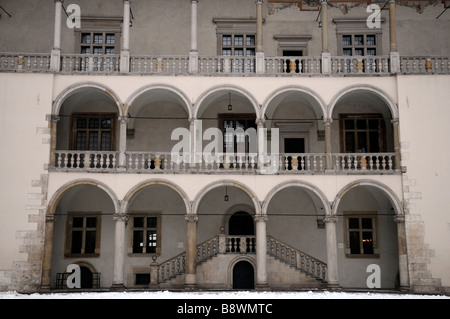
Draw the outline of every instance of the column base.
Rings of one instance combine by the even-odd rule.
[[[269,285],[266,283],[260,283],[255,285],[255,290],[258,291],[269,291],[270,289]]]
[[[338,283],[330,283],[327,285],[327,289],[333,291],[341,291],[342,289],[339,285]]]
[[[111,291],[124,291],[126,290],[126,286],[123,284],[119,283],[117,284],[112,284],[112,286],[110,288]]]

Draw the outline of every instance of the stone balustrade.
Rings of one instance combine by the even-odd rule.
[[[191,163],[190,155],[179,156],[166,152],[148,152],[126,151],[123,167],[119,167],[119,152],[69,151],[54,151],[54,162],[50,169],[61,171],[96,171],[100,170],[114,172],[124,171],[134,173],[164,173],[185,172],[225,174],[242,173],[255,174],[267,172],[267,166],[272,166],[271,174],[310,174],[332,172],[340,172],[352,174],[357,173],[363,174],[396,173],[399,168],[395,167],[395,153],[334,153],[330,154],[333,165],[332,169],[326,169],[326,153],[281,154],[264,156],[260,159],[257,155],[230,155],[226,154],[220,157],[205,157],[195,163]],[[264,172],[260,169],[266,169]]]
[[[324,69],[322,63],[322,57],[316,56],[284,57],[264,57],[263,73],[256,73],[257,61],[255,56],[198,56],[198,66],[196,70],[189,70],[190,57],[186,55],[182,56],[168,55],[161,56],[141,55],[130,55],[129,69],[120,71],[121,59],[120,54],[60,54],[59,72],[66,73],[114,73],[187,75],[191,74],[214,75],[220,74],[224,75],[228,74],[241,75],[249,74],[262,76],[266,75],[287,76],[318,75],[325,74],[350,76],[359,74],[370,75],[388,75],[392,73],[409,74],[450,74],[450,56],[400,56],[399,70],[392,70],[390,56],[331,56],[330,71]],[[51,67],[51,54],[33,53],[0,53],[0,71],[9,72],[13,71],[18,72],[55,72]]]
[[[321,74],[321,57],[316,57],[303,56],[299,57],[265,57],[265,69],[267,74],[282,75],[299,75],[303,74],[307,75],[316,74]]]

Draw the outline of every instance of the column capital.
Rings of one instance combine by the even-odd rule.
[[[127,124],[129,122],[129,118],[126,116],[119,116],[118,119],[119,120],[121,124]]]
[[[131,2],[131,0],[123,0],[123,3],[126,4],[130,4]]]
[[[51,215],[46,215],[45,218],[45,222],[48,223],[52,223],[56,220],[56,216],[53,214],[49,214]]]
[[[393,118],[391,121],[392,124],[399,124],[399,119],[397,118]]]
[[[255,3],[258,4],[263,4],[264,2],[264,0],[255,0]]]
[[[267,215],[263,215],[257,214],[259,215],[255,215],[254,218],[255,222],[266,222],[268,221],[268,217]]]
[[[121,213],[117,213],[113,214],[113,220],[117,222],[118,221],[127,222],[128,220],[129,219],[127,214]]]
[[[335,215],[327,215],[329,216],[325,216],[323,220],[324,220],[325,223],[336,223],[338,221],[338,217]]]
[[[198,215],[196,214],[186,214],[185,216],[185,220],[188,222],[193,222],[197,223],[198,221]]]
[[[328,4],[328,0],[320,0],[320,2],[323,6],[323,4]]]
[[[329,118],[324,118],[323,121],[324,125],[327,126],[331,125],[333,121],[333,119]]]
[[[55,3],[59,2],[63,3],[65,1],[63,0],[54,0]]]
[[[405,215],[401,215],[397,214],[395,215],[394,216],[394,222],[399,223],[405,223]]]
[[[259,126],[263,126],[265,122],[265,120],[263,119],[256,119],[256,121],[255,121],[258,127]]]
[[[190,0],[190,2],[191,4],[196,3],[196,4],[200,1],[198,0]]]

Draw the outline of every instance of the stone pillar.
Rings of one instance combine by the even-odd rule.
[[[126,166],[126,155],[125,157],[127,138],[127,131],[128,117],[124,116],[118,118],[120,124],[119,135],[119,162],[118,164],[119,170],[125,170]]]
[[[197,214],[187,214],[185,218],[187,222],[187,227],[186,250],[186,278],[185,289],[194,289],[197,287],[196,268],[197,242],[196,235],[198,218]]]
[[[128,211],[128,201],[120,201],[120,205],[119,212],[117,212],[113,215],[113,219],[115,222],[114,252],[113,276],[112,289],[118,289],[120,290],[125,288],[124,279],[124,269],[125,247],[126,240],[125,239],[126,228],[126,224],[128,220],[127,209]]]
[[[332,157],[332,153],[331,132],[331,127],[332,119],[324,119],[325,142],[326,163],[326,170],[332,170],[333,168]]]
[[[327,256],[327,276],[328,288],[335,289],[339,287],[338,275],[337,256],[337,251],[336,228],[336,223],[338,219],[338,216],[329,215],[324,218],[324,222],[326,223],[326,234]]]
[[[63,0],[55,0],[55,10],[54,33],[54,39],[53,48],[51,52],[50,69],[51,71],[58,72],[60,71],[61,61],[61,36],[62,14],[62,8]]]
[[[396,7],[395,0],[390,0],[389,5],[389,26],[390,48],[390,61],[391,73],[394,74],[400,71],[400,59],[399,54],[397,51],[396,27]]]
[[[268,289],[267,270],[267,246],[266,223],[269,218],[265,215],[256,215],[254,219],[256,223],[256,285],[255,285],[257,289]]]
[[[51,290],[51,270],[53,247],[53,235],[55,216],[52,214],[50,214],[45,217],[45,227],[44,248],[42,269],[42,273],[41,290]]]
[[[395,152],[395,169],[397,170],[401,170],[401,158],[400,145],[399,126],[399,119],[394,119],[391,121],[393,125],[394,150]]]
[[[129,73],[130,69],[130,21],[131,23],[130,16],[130,6],[131,0],[123,0],[124,8],[123,16],[122,33],[122,44],[120,62],[120,73]]]
[[[191,45],[189,56],[189,72],[192,73],[198,73],[198,52],[197,45],[198,39],[197,41],[198,36],[197,27],[197,12],[198,0],[190,0],[191,6],[191,42],[190,47]]]
[[[264,161],[263,156],[268,154],[267,153],[267,144],[264,138],[264,120],[258,119],[257,121],[256,119],[257,129],[258,146],[257,169],[259,170],[263,169]]]
[[[322,28],[321,26],[322,42],[322,52],[327,52],[329,51],[328,46],[328,0],[320,0],[321,6],[321,20]]]
[[[256,73],[260,74],[264,74],[265,72],[265,59],[263,47],[263,26],[262,28],[263,20],[263,13],[262,6],[264,2],[263,0],[256,0],[256,9],[257,21],[256,44]]]
[[[331,57],[328,46],[328,0],[320,0],[321,6],[321,22],[322,48],[322,52],[321,56],[322,62],[322,74],[331,74]]]
[[[394,220],[397,224],[398,247],[399,261],[399,268],[400,286],[400,290],[406,291],[409,290],[409,285],[408,264],[407,251],[406,240],[405,217],[404,215],[395,215]]]

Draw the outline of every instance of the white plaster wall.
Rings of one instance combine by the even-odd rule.
[[[448,271],[450,263],[450,216],[449,212],[450,202],[447,189],[450,173],[448,166],[449,153],[448,144],[447,120],[450,115],[449,103],[450,99],[450,76],[418,76],[410,77],[398,76],[400,120],[400,132],[402,144],[402,164],[408,168],[404,176],[405,202],[411,214],[407,217],[411,224],[422,222],[422,233],[425,243],[431,251],[430,252],[422,251],[424,259],[428,260],[427,265],[432,274],[432,278],[440,278],[443,286],[449,287],[450,283],[450,275]],[[410,243],[411,250],[415,243]],[[419,258],[411,260],[415,263]]]
[[[12,74],[0,73],[0,133],[3,138],[0,143],[0,177],[2,182],[0,186],[0,269],[11,269],[13,261],[27,261],[27,254],[20,253],[25,237],[27,232],[38,231],[36,223],[29,220],[36,220],[36,216],[40,214],[43,202],[42,191],[41,187],[33,187],[42,175],[48,174],[44,166],[49,161],[49,144],[50,132],[46,130],[48,123],[45,117],[51,111],[53,79],[51,75],[39,74]]]

